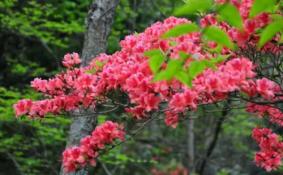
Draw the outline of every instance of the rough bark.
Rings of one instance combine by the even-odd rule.
[[[96,56],[100,53],[102,53],[106,51],[107,43],[107,38],[111,30],[111,26],[113,19],[115,10],[119,2],[119,0],[97,0],[91,5],[86,21],[86,30],[83,50],[82,53],[83,65],[87,65],[92,58]]]
[[[84,67],[96,56],[101,53],[106,52],[107,44],[107,38],[110,33],[111,29],[111,25],[113,21],[114,15],[115,10],[120,0],[96,0],[91,4],[86,20],[86,30],[84,38],[84,42],[81,59]],[[97,116],[95,115],[93,111],[86,110],[82,111],[78,110],[70,114],[73,120],[70,127],[69,136],[66,147],[70,147],[79,144],[81,138],[86,137],[84,136],[89,135],[96,125],[96,120]],[[65,173],[61,167],[60,175],[87,175],[88,173],[87,168],[81,170],[74,173]]]

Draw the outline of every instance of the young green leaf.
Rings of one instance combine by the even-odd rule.
[[[213,0],[188,0],[186,4],[177,9],[176,10],[174,14],[177,16],[190,15],[195,14],[197,12],[204,12],[208,10],[212,7],[213,3]]]
[[[205,30],[203,32],[203,36],[207,39],[213,41],[214,41],[218,44],[220,44],[229,48],[233,50],[234,49],[234,45],[227,33],[223,31],[223,30],[219,28],[214,26],[212,26],[205,28]]]
[[[166,58],[162,55],[155,55],[151,57],[149,61],[149,65],[153,73],[157,73],[163,63],[165,59]]]
[[[233,5],[229,3],[225,4],[219,8],[219,13],[222,18],[232,26],[236,27],[240,29],[244,28],[243,27],[243,23],[242,18],[240,14],[238,9]]]
[[[87,74],[94,74],[98,71],[97,70],[95,67],[89,70],[85,71]]]
[[[253,17],[262,12],[268,11],[269,10],[273,8],[273,6],[274,8],[277,2],[277,0],[254,0],[254,2],[250,12],[250,17]]]
[[[105,122],[107,118],[107,116],[103,115],[99,115],[97,118],[98,122],[97,120],[98,124],[101,124]]]
[[[187,24],[189,23],[185,24],[178,25],[166,32],[162,37],[165,38],[176,37],[189,33],[198,31],[198,26],[194,23]]]
[[[171,59],[168,63],[166,69],[157,73],[155,76],[154,80],[156,81],[159,80],[171,80],[176,74],[178,72],[182,70],[183,61],[179,60]]]
[[[283,31],[283,20],[278,20],[276,21],[275,21],[270,24],[265,28],[264,29],[260,35],[260,38],[258,47],[260,48],[273,38],[276,34]]]
[[[213,58],[210,60],[211,62],[216,64],[219,63],[223,62],[224,61],[232,55],[219,55],[218,57],[214,58]]]
[[[97,60],[96,62],[95,60],[95,64],[100,68],[101,68],[106,64],[102,62]]]
[[[207,67],[207,60],[203,60],[199,61],[194,61],[190,63],[188,70],[189,76],[193,78],[191,79],[193,79],[198,75],[204,71]]]
[[[161,50],[157,49],[153,49],[155,50],[151,50],[144,53],[145,56],[149,57],[149,65],[153,73],[157,73],[161,66],[165,60],[165,57]]]
[[[148,57],[151,57],[155,55],[163,55],[162,51],[159,49],[154,49],[144,52],[144,55]]]
[[[182,71],[178,71],[175,76],[176,78],[176,79],[190,87],[192,87],[192,78],[188,75],[190,74],[186,73],[183,69]]]

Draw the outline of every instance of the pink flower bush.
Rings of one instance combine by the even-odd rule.
[[[80,54],[74,53],[70,54],[67,54],[65,55],[62,63],[66,68],[70,68],[81,63],[81,61],[79,55]]]
[[[125,137],[125,132],[123,131],[123,127],[122,127],[116,123],[109,121],[108,121],[104,123],[96,127],[96,128],[92,133],[92,134],[81,139],[80,144],[79,146],[67,148],[63,153],[63,162],[64,170],[67,172],[72,172],[78,169],[79,168],[86,166],[88,164],[95,166],[96,162],[95,158],[99,155],[99,151],[104,150],[107,145],[112,144],[116,140],[118,140],[123,141]]]
[[[32,101],[28,99],[22,99],[24,100],[20,100],[17,104],[14,104],[14,107],[16,115],[17,116],[25,115],[30,109],[32,105]]]
[[[45,80],[38,78],[31,82],[31,86],[39,92],[43,93],[46,98],[38,101],[20,100],[14,107],[17,117],[27,115],[32,118],[40,118],[49,113],[57,114],[81,108],[94,109],[99,104],[106,103],[109,99],[108,93],[116,89],[127,94],[129,104],[124,105],[125,111],[137,119],[143,119],[149,117],[151,113],[163,109],[161,103],[166,104],[165,121],[166,125],[176,127],[180,118],[189,110],[196,110],[199,105],[218,102],[226,99],[231,92],[243,92],[250,98],[256,97],[262,100],[274,101],[278,100],[277,94],[282,93],[282,89],[274,82],[265,78],[258,79],[255,71],[256,65],[250,60],[225,47],[220,51],[224,55],[230,55],[228,60],[216,65],[217,69],[208,68],[193,79],[192,89],[175,79],[168,81],[152,81],[154,76],[149,65],[149,58],[145,56],[143,52],[155,49],[160,49],[171,59],[179,59],[180,52],[188,55],[184,67],[188,66],[195,60],[212,60],[216,56],[205,47],[216,48],[217,44],[213,42],[203,43],[201,32],[194,32],[174,38],[166,39],[162,38],[163,34],[179,24],[192,23],[188,19],[169,17],[162,22],[158,22],[146,29],[143,33],[130,35],[120,42],[121,50],[112,55],[102,54],[93,59],[89,66],[77,68],[81,61],[77,53],[65,54],[62,64],[66,67],[66,71],[59,73],[55,77]],[[105,145],[111,144],[116,139],[123,140],[125,134],[117,123],[107,122],[94,130],[91,136],[84,137],[79,146],[67,149],[63,154],[63,160],[66,171],[70,172],[89,164],[94,165],[100,150],[104,149]],[[257,30],[267,25],[271,20],[268,13],[262,13],[252,18],[248,18],[253,0],[244,0],[240,2],[236,0],[230,0],[232,4],[239,9],[243,22],[243,30],[236,29],[223,22],[218,22],[214,14],[208,14],[200,20],[201,27],[212,26],[217,26],[228,33],[231,39],[243,50],[248,46],[255,46],[258,41]],[[253,136],[262,150],[256,154],[255,160],[257,165],[264,168],[268,171],[276,169],[281,163],[281,143],[277,135],[271,133],[270,129],[254,129]],[[247,107],[247,111],[263,116],[267,114],[272,122],[283,126],[283,113],[275,107],[250,103]],[[275,53],[281,48],[269,42],[264,46],[263,51],[271,51]],[[216,3],[225,3],[225,0],[217,0]],[[167,65],[165,62],[160,68],[165,69]]]
[[[281,160],[283,157],[283,142],[279,140],[279,136],[274,133],[269,129],[265,128],[261,129],[257,128],[253,130],[253,134],[252,135],[254,139],[258,143],[260,148],[260,152],[256,153],[255,157],[255,161],[257,165],[263,168],[267,171],[269,171],[276,170],[281,164]]]

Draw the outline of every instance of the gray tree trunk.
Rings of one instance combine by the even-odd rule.
[[[95,57],[99,54],[106,52],[107,44],[107,38],[110,33],[111,29],[111,25],[113,21],[114,15],[115,10],[120,0],[95,0],[91,5],[87,16],[86,23],[86,30],[84,38],[84,44],[82,52],[82,62],[84,67]],[[74,146],[79,144],[81,138],[86,137],[84,136],[89,135],[96,125],[96,120],[97,116],[95,115],[93,111],[80,111],[78,110],[70,114],[73,120],[70,127],[69,136],[66,147]],[[60,175],[87,175],[88,173],[86,168],[74,173],[65,173],[61,166]]]
[[[188,164],[187,166],[190,173],[190,174],[194,174],[195,163],[194,160],[195,155],[194,150],[195,149],[194,146],[195,142],[194,144],[194,121],[195,113],[194,115],[192,111],[191,114],[189,117],[188,125],[187,130],[187,150],[188,160]]]
[[[116,8],[119,3],[119,0],[97,0],[92,3],[92,4],[88,13],[88,15],[86,21],[86,30],[83,49],[82,52],[83,66],[87,65],[91,59],[98,55],[98,54],[106,52],[108,34],[109,36],[111,29],[111,25],[113,21],[114,13]]]

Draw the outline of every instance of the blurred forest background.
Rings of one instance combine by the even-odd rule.
[[[36,175],[59,174],[61,153],[64,149],[70,122],[68,116],[57,117],[49,116],[43,120],[15,119],[12,106],[18,99],[25,98],[39,99],[41,97],[29,88],[29,82],[36,77],[47,78],[53,75],[61,69],[60,60],[66,52],[81,52],[85,27],[84,22],[91,0],[68,0],[64,1],[48,0],[0,0],[0,7],[0,175]],[[205,175],[260,175],[269,174],[255,167],[253,160],[254,152],[257,148],[251,137],[251,131],[260,121],[250,116],[241,108],[236,108],[241,104],[231,101],[235,108],[227,110],[224,103],[201,107],[195,114],[195,167],[199,166],[205,161]],[[141,175],[159,172],[164,174],[179,167],[186,167],[188,159],[187,154],[187,121],[182,122],[176,129],[166,127],[161,120],[150,125],[132,140],[114,149],[100,158],[99,164],[95,169],[96,174],[131,175]],[[119,41],[129,34],[142,31],[152,23],[170,16],[179,2],[175,0],[121,0],[117,8],[111,34],[108,40],[108,53],[112,53],[119,49]],[[103,122],[104,118],[113,118],[127,121],[129,126],[134,122],[117,112],[107,116],[99,116],[99,122]]]

